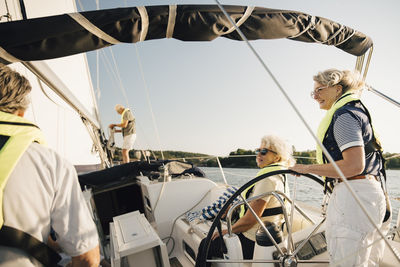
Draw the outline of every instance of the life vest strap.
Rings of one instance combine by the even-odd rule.
[[[0,133],[0,151],[10,138],[10,136],[5,135],[1,135]]]
[[[36,125],[32,123],[17,122],[9,121],[0,121],[0,124],[7,125],[11,125],[24,126],[28,126],[35,127],[39,129],[40,128]]]
[[[269,208],[264,210],[261,216],[262,217],[272,216],[276,215],[283,214],[283,208],[281,207],[277,207],[273,208]]]
[[[57,264],[61,260],[61,256],[52,249],[46,244],[27,233],[12,227],[7,226],[3,225],[0,231],[0,245],[7,247],[11,247],[20,249],[28,254],[34,258],[45,266],[61,266]]]

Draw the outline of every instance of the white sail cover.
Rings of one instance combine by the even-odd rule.
[[[26,117],[38,125],[44,133],[51,148],[55,150],[74,165],[100,164],[100,159],[97,154],[92,152],[93,142],[89,134],[78,113],[41,81],[31,72],[20,63],[14,63],[9,66],[28,78],[32,86],[31,101],[32,104],[26,113]],[[56,77],[49,77],[49,79],[55,78],[60,80],[71,93],[79,100],[79,105],[85,107],[88,112],[92,117],[97,119],[97,124],[99,125],[96,102],[93,92],[93,88],[85,54],[80,54],[63,58],[43,61],[54,73]],[[25,1],[26,14],[28,18],[40,17],[61,14],[65,13],[76,12],[76,6],[74,1],[68,0],[61,1],[43,0],[36,0],[34,1]],[[20,20],[22,17],[18,0],[7,1],[8,5],[0,5],[0,14],[7,14],[7,8],[13,20]],[[7,22],[4,18],[1,22]]]

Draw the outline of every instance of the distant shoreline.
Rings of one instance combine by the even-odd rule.
[[[150,159],[162,159],[163,154],[164,159],[177,160],[189,162],[200,167],[218,167],[217,157],[205,154],[189,152],[166,150],[168,151],[163,151],[162,156],[160,151],[149,151]],[[240,148],[235,151],[230,152],[228,156],[224,157],[218,157],[221,165],[226,168],[257,168],[255,158],[255,152],[252,150],[240,149]],[[316,154],[315,150],[309,150],[305,151],[295,151],[294,156],[298,164],[311,164],[315,163]],[[387,158],[385,165],[387,170],[400,170],[400,153],[384,153],[384,158]],[[132,150],[130,153],[131,159],[137,159],[138,154],[142,160],[143,158],[141,150]],[[117,161],[122,159],[120,148],[116,147],[114,160]]]

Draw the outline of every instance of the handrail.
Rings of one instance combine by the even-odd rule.
[[[400,108],[400,102],[397,101],[382,93],[371,86],[370,85],[366,85],[367,90],[372,92],[381,97],[387,101],[395,105]]]

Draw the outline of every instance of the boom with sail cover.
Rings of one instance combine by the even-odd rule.
[[[122,8],[74,13],[9,22],[0,24],[0,35],[8,37],[0,39],[0,62],[7,64],[19,61],[30,61],[57,58],[98,49],[122,42],[127,43],[166,38],[173,38],[184,41],[210,41],[222,36],[234,40],[242,40],[238,34],[217,5],[174,5],[172,6],[157,6]],[[355,56],[363,55],[372,45],[372,40],[367,36],[351,28],[321,17],[309,15],[301,12],[269,9],[268,8],[237,6],[223,6],[249,40],[288,38],[299,41],[331,45]]]

